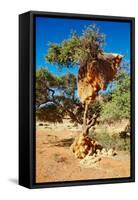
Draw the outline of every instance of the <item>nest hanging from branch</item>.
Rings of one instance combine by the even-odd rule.
[[[106,89],[108,83],[114,79],[117,72],[119,68],[119,65],[122,59],[122,56],[118,54],[114,54],[110,53],[110,54],[100,52],[99,54],[98,52],[97,58],[92,60],[88,60],[80,64],[80,68],[78,74],[78,92],[80,99],[81,102],[84,103],[88,103],[88,104],[93,100],[95,99],[101,89],[104,90]]]

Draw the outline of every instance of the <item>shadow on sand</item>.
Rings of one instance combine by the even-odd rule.
[[[65,139],[58,141],[57,141],[51,144],[53,145],[50,146],[64,147],[70,147],[74,140],[74,138],[67,138],[69,139]]]

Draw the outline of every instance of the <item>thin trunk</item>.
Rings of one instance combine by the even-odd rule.
[[[88,135],[87,122],[87,118],[88,108],[88,104],[85,104],[85,108],[83,118],[83,135]]]
[[[87,117],[89,105],[87,104],[85,104],[85,107],[83,119],[83,135],[86,136],[89,134],[89,129],[96,124],[97,119],[99,115],[97,114],[93,114],[93,116],[88,122]]]

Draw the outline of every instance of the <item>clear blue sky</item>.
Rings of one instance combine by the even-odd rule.
[[[125,59],[129,62],[130,58],[130,24],[126,22],[116,22],[102,21],[86,20],[74,19],[56,18],[40,17],[36,17],[36,68],[43,67],[47,67],[49,71],[56,75],[60,75],[65,73],[68,71],[65,69],[61,70],[63,71],[58,71],[55,65],[50,64],[46,62],[44,58],[48,51],[48,45],[50,42],[59,43],[66,39],[70,38],[70,34],[71,30],[74,30],[80,35],[85,26],[92,24],[96,24],[100,29],[100,31],[106,35],[106,44],[104,48],[105,52],[121,53],[119,54],[125,55]],[[74,68],[70,70],[72,72],[76,74],[79,68],[75,67]]]

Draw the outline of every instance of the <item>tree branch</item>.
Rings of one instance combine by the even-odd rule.
[[[85,104],[85,107],[83,119],[83,125],[86,126],[87,124],[87,116],[88,108],[88,104]]]
[[[99,114],[94,114],[91,120],[88,121],[90,122],[88,122],[86,127],[89,129],[93,126],[94,126],[96,122],[98,117],[99,117]]]
[[[47,99],[47,101],[41,102],[42,103],[38,105],[38,110],[42,104],[46,104],[48,102],[52,102],[59,106],[62,110],[67,112],[72,120],[76,121],[77,123],[81,124],[81,122],[74,113],[65,107],[55,99],[55,95],[54,97],[55,91],[54,90],[46,86],[45,90],[47,90],[53,94],[51,94],[52,98],[53,99]]]
[[[67,112],[71,118],[72,119],[80,124],[81,124],[81,122],[76,116],[73,112],[66,108],[61,104],[54,99],[53,98],[53,102],[61,108],[62,110]]]

